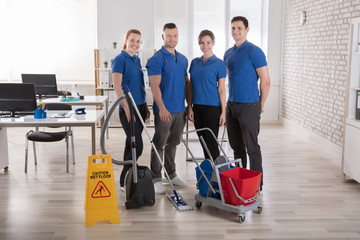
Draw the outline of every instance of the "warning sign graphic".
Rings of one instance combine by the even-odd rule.
[[[91,196],[93,198],[101,198],[110,197],[111,195],[110,191],[108,189],[105,184],[101,181],[100,180],[94,189]]]

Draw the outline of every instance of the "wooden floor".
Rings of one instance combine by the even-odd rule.
[[[120,191],[118,183],[121,167],[114,164],[114,171],[120,219],[120,224],[110,224],[106,222],[99,222],[90,227],[84,227],[85,217],[84,205],[87,162],[87,156],[91,153],[90,136],[90,128],[75,128],[76,165],[70,165],[70,173],[65,173],[65,146],[64,142],[38,145],[38,166],[34,166],[31,150],[28,174],[24,174],[24,136],[28,128],[8,129],[10,166],[9,172],[0,171],[0,239],[72,240],[87,239],[154,239],[159,240],[172,239],[190,240],[233,239],[360,239],[360,183],[343,182],[341,171],[341,153],[338,149],[326,148],[304,138],[299,137],[286,128],[276,125],[263,125],[260,134],[264,167],[264,193],[262,214],[247,211],[245,223],[240,224],[236,214],[220,210],[203,204],[200,210],[178,212],[164,195],[157,195],[155,206],[132,210],[126,210],[124,206],[125,194]],[[181,144],[178,149],[176,162],[179,176],[188,182],[188,187],[176,188],[190,205],[194,205],[195,183],[194,163],[185,161],[185,148]],[[117,159],[121,159],[123,144],[122,129],[111,128],[107,144],[108,152],[113,154]],[[150,144],[147,142],[139,164],[149,165]],[[192,147],[197,148],[193,142]]]

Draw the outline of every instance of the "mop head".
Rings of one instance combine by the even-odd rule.
[[[168,198],[177,209],[179,211],[184,211],[193,210],[193,207],[188,205],[187,204],[183,199],[181,195],[174,190],[174,194],[167,194],[167,196]]]

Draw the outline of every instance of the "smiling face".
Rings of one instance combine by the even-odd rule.
[[[206,35],[207,36],[203,36],[200,40],[199,43],[200,49],[203,53],[205,56],[210,55],[212,55],[212,50],[214,43],[211,38],[210,36]]]
[[[141,35],[135,33],[131,33],[128,37],[126,41],[126,52],[133,56],[139,49],[141,44]]]
[[[249,26],[248,28],[245,28],[243,21],[234,21],[231,25],[231,32],[232,36],[236,43],[237,42],[244,42],[246,39],[247,34],[249,30]]]
[[[177,28],[171,29],[167,29],[169,28],[165,29],[163,34],[162,37],[164,41],[164,47],[167,48],[174,49],[176,46],[178,42],[178,30]]]

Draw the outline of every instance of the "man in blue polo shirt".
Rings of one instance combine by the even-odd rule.
[[[248,153],[250,160],[250,169],[259,172],[263,172],[261,151],[258,142],[258,136],[260,129],[260,116],[264,109],[264,105],[269,93],[270,87],[270,80],[265,55],[261,49],[253,44],[247,41],[247,34],[249,30],[248,21],[244,16],[236,16],[231,21],[231,30],[232,36],[236,44],[225,52],[224,59],[228,72],[229,84],[229,96],[227,106],[227,126],[229,142],[234,152],[234,159],[242,158],[242,166],[246,169]],[[260,93],[258,87],[258,80],[260,77]],[[260,188],[262,190],[263,181],[262,177]]]
[[[165,167],[173,184],[180,186],[187,185],[177,175],[175,161],[176,147],[180,142],[181,136],[185,123],[185,87],[189,85],[189,80],[187,76],[187,69],[188,63],[187,58],[175,50],[178,40],[178,29],[174,23],[168,23],[164,25],[162,37],[164,41],[163,47],[154,54],[148,61],[146,67],[148,71],[151,89],[153,95],[154,101],[153,105],[155,122],[155,132],[153,137],[153,141],[156,148],[164,162]],[[163,186],[161,174],[162,167],[158,160],[154,151],[152,148],[151,155],[151,168],[154,185],[156,193],[165,193],[165,187]]]

